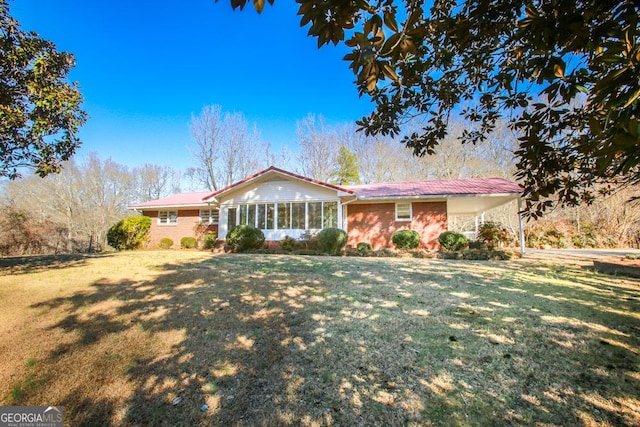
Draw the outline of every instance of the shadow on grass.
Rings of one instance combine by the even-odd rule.
[[[51,350],[47,362],[58,372],[85,366],[83,373],[70,385],[60,402],[71,425],[420,425],[525,425],[535,423],[578,425],[593,423],[631,425],[640,420],[636,392],[640,388],[637,302],[638,282],[620,285],[601,275],[513,263],[488,263],[246,255],[222,255],[200,262],[166,264],[154,280],[111,282],[107,277],[95,282],[91,291],[34,305],[56,311],[61,318],[50,328],[66,330],[70,339]]]
[[[87,260],[95,258],[111,256],[110,254],[102,253],[98,254],[74,254],[52,255],[37,255],[9,257],[0,257],[0,271],[3,270],[7,271],[11,274],[24,274],[41,272],[56,269],[61,269],[81,266],[86,264]]]

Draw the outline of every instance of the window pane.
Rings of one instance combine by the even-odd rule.
[[[323,228],[335,227],[339,226],[338,225],[337,216],[338,210],[338,206],[337,202],[323,202]]]
[[[240,205],[239,208],[239,224],[246,225],[247,223],[247,205]]]
[[[294,229],[302,229],[302,230],[306,229],[305,222],[305,203],[292,203],[292,218],[291,216],[292,223],[291,228]]]
[[[411,218],[411,203],[397,203],[396,206],[396,219],[401,220],[410,220]]]
[[[237,212],[236,208],[229,208],[227,212],[228,212],[227,224],[228,228],[227,231],[229,231],[234,228],[237,224],[236,219],[236,212]]]
[[[275,228],[274,224],[275,218],[275,204],[267,204],[266,207],[266,229],[273,229]]]
[[[266,229],[266,211],[264,203],[259,205],[257,205],[258,211],[257,209],[257,213],[258,223],[257,228],[262,229]]]
[[[248,205],[248,211],[247,224],[254,227],[256,226],[256,206],[254,205]]]
[[[277,225],[278,229],[291,229],[291,203],[278,203],[277,208]]]
[[[315,202],[313,203],[308,203],[308,229],[322,229],[322,202]]]
[[[169,211],[169,223],[172,224],[177,224],[178,211]]]

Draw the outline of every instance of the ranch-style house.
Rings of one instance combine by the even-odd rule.
[[[368,242],[376,249],[394,247],[391,240],[393,232],[403,229],[413,229],[421,235],[421,249],[434,250],[439,249],[438,236],[448,229],[448,217],[455,215],[469,215],[478,217],[483,217],[485,211],[513,202],[519,203],[522,190],[517,183],[500,178],[480,178],[445,180],[431,180],[355,185],[334,185],[309,178],[274,167],[270,167],[218,191],[182,193],[156,200],[135,204],[129,207],[151,218],[150,245],[157,245],[164,236],[176,241],[187,236],[201,238],[208,232],[216,232],[219,240],[224,240],[229,230],[238,225],[247,223],[263,230],[267,242],[277,242],[288,236],[295,238],[329,227],[337,227],[347,231],[349,246],[354,247],[361,242]],[[522,222],[520,238],[523,251]]]

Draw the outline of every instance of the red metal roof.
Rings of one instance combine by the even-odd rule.
[[[209,192],[190,192],[186,193],[181,193],[169,196],[168,197],[136,204],[129,206],[133,209],[145,208],[162,207],[179,206],[206,205],[206,203],[202,200],[211,193]]]
[[[398,182],[358,185],[340,186],[326,183],[283,170],[272,166],[262,171],[248,177],[216,192],[194,192],[177,194],[161,199],[131,205],[130,209],[145,209],[187,206],[206,206],[206,200],[210,200],[221,194],[225,193],[269,173],[277,173],[356,196],[360,199],[406,197],[430,197],[460,195],[518,194],[522,192],[522,188],[516,183],[502,178],[478,178],[447,180],[433,180]]]
[[[348,189],[351,190],[360,198],[381,198],[404,197],[435,196],[462,195],[513,194],[517,194],[522,192],[522,188],[516,183],[502,178],[472,178],[468,179],[438,180],[413,181],[344,186]]]

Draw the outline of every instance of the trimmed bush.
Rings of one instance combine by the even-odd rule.
[[[160,240],[159,245],[161,249],[168,249],[172,247],[174,243],[172,239],[168,238],[165,237]]]
[[[399,249],[402,250],[407,250],[414,249],[418,247],[420,242],[420,235],[414,230],[401,230],[394,233],[393,232],[392,239],[393,244]]]
[[[180,243],[181,248],[186,249],[190,249],[197,248],[197,241],[195,237],[182,237]]]
[[[367,242],[360,242],[359,244],[358,242],[356,249],[358,253],[358,254],[363,256],[371,254],[372,250],[373,249],[371,244]]]
[[[216,240],[217,236],[216,233],[210,232],[208,232],[203,242],[203,248],[206,249],[214,249],[216,246]]]
[[[241,252],[253,249],[259,249],[264,243],[265,239],[264,234],[260,229],[247,225],[241,225],[234,228],[227,234],[226,242],[235,252]]]
[[[318,235],[318,239],[321,249],[325,252],[331,254],[338,254],[346,244],[347,240],[347,233],[343,230],[336,228],[324,228]]]
[[[131,250],[140,248],[144,242],[148,239],[151,225],[151,221],[150,217],[144,216],[131,216],[121,220],[110,228],[107,233],[107,243],[114,248],[118,250]]]
[[[297,249],[299,248],[300,244],[297,240],[292,237],[288,236],[285,236],[279,243],[283,251],[288,252],[292,252]]]
[[[467,238],[462,233],[454,231],[445,231],[439,235],[438,240],[440,244],[442,249],[453,251],[459,251],[466,248],[469,243]]]

